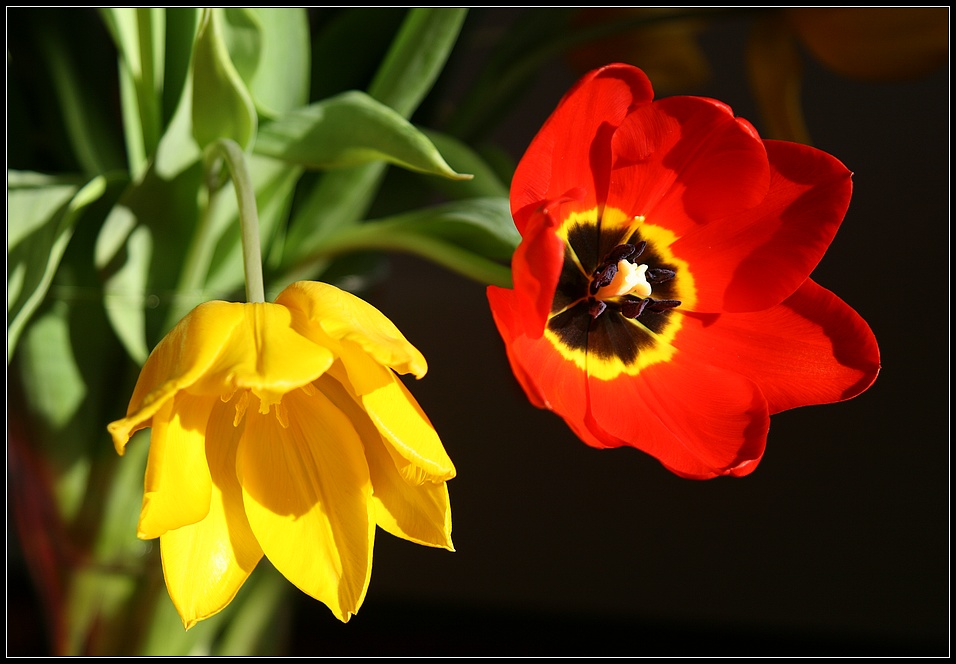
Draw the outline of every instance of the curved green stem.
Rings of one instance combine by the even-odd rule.
[[[211,149],[218,150],[229,168],[235,188],[238,204],[246,287],[246,298],[248,302],[265,302],[265,297],[262,264],[262,256],[259,232],[259,223],[256,206],[255,192],[245,164],[244,154],[239,145],[230,139],[220,138],[210,145]]]

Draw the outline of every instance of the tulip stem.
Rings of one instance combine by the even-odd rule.
[[[248,302],[265,302],[265,295],[262,266],[262,257],[255,194],[245,161],[243,151],[233,140],[222,138],[214,142],[212,146],[218,149],[229,168],[235,188],[238,204],[246,288],[246,298]]]

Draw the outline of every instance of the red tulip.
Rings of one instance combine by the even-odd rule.
[[[873,332],[851,307],[809,278],[841,224],[851,198],[851,174],[836,158],[806,145],[761,140],[754,128],[719,101],[697,97],[674,97],[654,101],[650,80],[636,67],[616,63],[588,73],[564,97],[519,162],[511,187],[511,210],[522,240],[512,260],[513,290],[489,286],[488,298],[514,373],[533,404],[556,412],[586,444],[599,448],[630,446],[643,450],[680,476],[699,479],[752,473],[764,454],[770,414],[800,406],[840,401],[858,395],[873,383],[879,370],[879,351]]]

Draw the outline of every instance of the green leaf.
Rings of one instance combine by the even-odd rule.
[[[156,149],[162,130],[162,101],[164,77],[166,18],[163,8],[103,8],[101,12],[105,22],[112,34],[120,56],[120,82],[124,128],[131,172],[136,179],[144,172],[148,161]]]
[[[170,121],[186,88],[189,75],[195,39],[202,13],[201,9],[194,7],[171,7],[166,9],[166,55],[162,110],[164,126]]]
[[[456,41],[467,11],[463,9],[431,8],[410,10],[393,42],[368,91],[371,96],[394,109],[404,118],[409,118],[428,92],[444,66]],[[386,167],[385,162],[374,162],[347,169],[338,169],[324,174],[316,186],[306,192],[290,224],[286,253],[283,257],[284,267],[288,269],[295,265],[298,270],[304,267],[302,259],[320,245],[324,236],[340,227],[358,223],[367,212],[381,183]]]
[[[193,81],[192,109],[193,135],[198,144],[203,148],[219,138],[229,138],[245,149],[251,145],[256,135],[257,116],[252,98],[230,57],[222,35],[221,20],[221,10],[207,8],[204,12],[197,37],[192,65]]]
[[[252,79],[259,65],[260,55],[262,48],[262,28],[258,19],[250,9],[246,8],[225,7],[217,16],[221,33],[229,58],[239,75],[247,86]]]
[[[308,14],[304,8],[279,8],[259,7],[248,9],[258,19],[261,35],[261,46],[257,67],[252,77],[246,79],[258,111],[263,117],[272,117],[305,105],[309,100],[311,69],[311,52]]]
[[[148,356],[145,310],[147,305],[149,266],[153,251],[152,234],[148,227],[137,225],[136,217],[130,209],[120,204],[112,209],[101,230],[96,247],[96,262],[98,266],[105,265],[112,257],[122,253],[125,260],[106,280],[104,286],[104,304],[107,315],[115,333],[132,359],[142,366]]]
[[[199,289],[181,288],[179,281],[199,227],[201,189],[203,181],[203,171],[200,163],[196,162],[169,178],[164,177],[154,168],[149,169],[141,181],[128,189],[111,211],[99,233],[95,250],[95,263],[103,281],[106,309],[115,331],[132,358],[142,362],[145,348],[150,348],[168,329],[167,317],[174,311],[187,310],[204,300],[206,294]]]
[[[481,155],[466,144],[453,137],[443,133],[427,129],[421,130],[455,170],[472,174],[473,178],[466,182],[437,182],[433,185],[447,195],[456,199],[476,197],[509,197],[509,187],[499,176],[495,168]]]
[[[470,179],[469,175],[460,175],[451,169],[428,138],[395,111],[362,92],[351,91],[301,109],[294,110],[261,127],[255,147],[255,152],[309,168],[326,169],[352,166],[373,161],[383,160],[417,172],[428,173],[454,179]]]
[[[329,237],[320,247],[319,252],[332,255],[353,251],[368,250],[403,251],[418,255],[479,282],[505,286],[511,286],[510,270],[500,263],[509,261],[521,238],[512,221],[508,198],[497,197],[493,198],[472,198],[343,228]]]
[[[456,41],[468,10],[460,8],[416,8],[411,10],[368,90],[372,96],[393,108],[408,119],[428,92],[441,72]]]
[[[59,110],[62,115],[68,138],[76,158],[84,173],[89,177],[117,169],[126,168],[126,160],[114,129],[114,120],[102,97],[104,93],[103,77],[99,72],[89,71],[99,63],[91,48],[89,53],[75,53],[76,48],[84,48],[84,42],[62,25],[63,21],[50,20],[38,28],[36,42],[49,67],[49,76],[56,97],[46,102]],[[81,23],[70,27],[80,30],[85,26]]]
[[[82,187],[37,174],[12,171],[8,175],[9,188],[8,195],[8,364],[12,357],[19,336],[30,317],[42,301],[73,233],[74,226],[81,212],[106,192],[107,180],[106,176],[97,176]]]

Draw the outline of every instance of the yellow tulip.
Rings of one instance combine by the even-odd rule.
[[[360,608],[369,584],[376,525],[394,535],[420,544],[453,550],[447,482],[456,471],[431,423],[395,372],[424,376],[426,360],[381,312],[357,297],[326,284],[299,281],[286,288],[273,303],[206,302],[192,311],[159,343],[143,366],[125,417],[107,426],[120,455],[134,432],[152,427],[138,537],[145,539],[159,538],[166,586],[186,629],[227,607],[263,555],[295,586],[325,604],[344,622]]]

